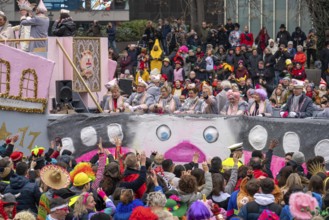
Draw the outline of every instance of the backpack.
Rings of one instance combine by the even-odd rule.
[[[258,218],[260,220],[279,220],[280,218],[276,213],[271,211],[267,209],[264,209]]]
[[[258,219],[261,220],[277,220],[281,219],[279,218],[282,208],[278,205],[274,203],[271,204],[267,206],[261,206],[266,208],[262,209],[261,209],[259,204],[254,201],[253,201],[246,204],[247,211],[248,215],[250,213],[256,213],[260,214]]]

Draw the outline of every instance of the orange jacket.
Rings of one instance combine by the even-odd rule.
[[[306,56],[304,52],[297,52],[294,57],[294,60],[292,61],[302,63],[300,64],[304,66],[304,65],[306,61]]]

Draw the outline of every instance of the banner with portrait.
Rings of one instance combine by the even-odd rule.
[[[73,57],[74,63],[80,72],[82,76],[89,88],[93,92],[99,92],[101,89],[101,66],[100,43],[100,38],[73,38]],[[81,80],[79,78],[75,72],[73,78],[73,83],[72,87],[73,91],[78,92],[87,92],[87,91]]]

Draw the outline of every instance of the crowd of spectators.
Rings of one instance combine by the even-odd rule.
[[[114,48],[109,47],[109,58],[117,60],[120,66],[120,74],[112,81],[106,84],[109,92],[105,97],[102,105],[107,112],[115,112],[168,113],[211,114],[264,116],[273,116],[273,110],[279,109],[281,117],[303,118],[314,116],[313,112],[325,110],[317,115],[321,117],[326,117],[328,104],[328,61],[329,41],[323,50],[317,51],[317,38],[314,28],[306,35],[298,26],[292,34],[287,31],[285,25],[281,25],[275,39],[271,39],[264,26],[255,37],[246,25],[241,32],[239,23],[233,24],[230,18],[226,25],[219,25],[217,29],[203,21],[201,31],[189,30],[181,18],[170,23],[165,19],[160,19],[158,24],[148,21],[144,34],[138,44],[129,44],[120,57],[114,52]],[[115,84],[124,79],[133,79],[134,94],[122,94],[122,102],[118,107],[111,93],[121,89]],[[321,63],[321,81],[319,87],[309,79],[307,72],[309,68],[317,68]]]
[[[321,156],[317,156],[306,161],[303,153],[298,151],[286,153],[285,162],[278,173],[272,173],[271,166],[273,153],[279,144],[275,139],[270,142],[265,156],[262,151],[254,150],[251,155],[251,159],[245,163],[239,160],[243,157],[243,144],[239,143],[228,147],[231,153],[229,157],[224,159],[215,155],[207,161],[201,163],[199,153],[191,154],[191,162],[184,164],[177,164],[169,158],[165,158],[162,154],[154,152],[148,157],[142,152],[134,152],[123,153],[120,137],[114,138],[116,147],[112,149],[113,154],[102,143],[101,139],[97,146],[98,150],[90,160],[77,162],[71,151],[62,148],[61,138],[52,141],[47,153],[44,147],[37,146],[32,149],[30,155],[17,151],[13,151],[15,143],[19,140],[18,134],[8,138],[0,148],[0,219],[7,220],[128,220],[173,220],[177,219],[198,220],[222,220],[226,219],[237,220],[277,219],[286,220],[301,219],[306,220],[327,219],[328,215],[329,197],[327,172],[325,168],[325,159]]]

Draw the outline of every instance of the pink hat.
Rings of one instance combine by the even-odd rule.
[[[312,212],[315,212],[317,207],[318,207],[318,203],[316,199],[310,195],[302,192],[296,192],[298,193],[294,193],[290,196],[289,203],[290,211],[294,219],[303,220],[308,220],[312,218]]]
[[[226,94],[228,99],[232,98],[237,99],[241,98],[240,97],[240,93],[238,92],[234,92],[231,90],[229,90],[229,92],[228,90]]]
[[[188,47],[184,45],[180,47],[179,50],[184,53],[188,53]]]

